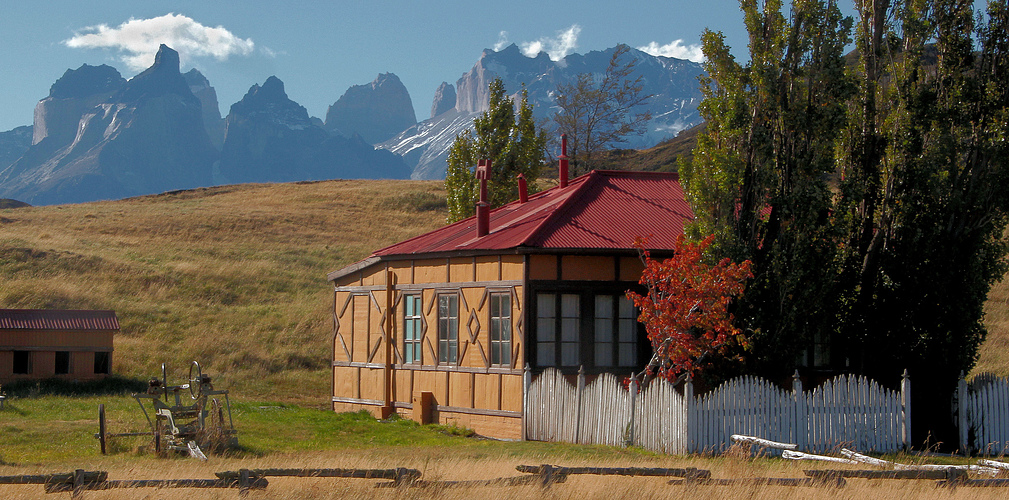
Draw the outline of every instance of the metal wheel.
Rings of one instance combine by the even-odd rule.
[[[190,366],[189,373],[189,389],[192,399],[199,399],[202,393],[202,371],[198,362],[194,360]]]
[[[106,418],[105,409],[104,404],[99,404],[99,432],[98,436],[100,444],[101,453],[104,455],[106,454],[106,439],[107,435]]]

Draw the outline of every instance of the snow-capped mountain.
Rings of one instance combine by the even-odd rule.
[[[557,110],[553,97],[558,85],[572,83],[579,74],[590,73],[598,80],[602,78],[616,48],[582,54],[572,54],[555,62],[542,52],[533,58],[525,57],[514,44],[499,51],[486,49],[472,69],[457,80],[454,87],[443,83],[432,106],[433,112],[446,109],[444,98],[455,94],[454,107],[416,125],[377,146],[401,155],[413,169],[412,177],[416,179],[436,179],[444,177],[447,153],[456,135],[471,127],[473,119],[489,105],[488,84],[493,78],[500,77],[509,93],[518,93],[524,83],[537,120],[549,120]],[[643,136],[629,137],[621,147],[634,148],[648,148],[700,122],[697,107],[701,99],[697,78],[703,73],[702,65],[690,61],[651,55],[632,48],[625,56],[637,59],[633,77],[642,76],[643,93],[653,95],[639,112],[649,110],[653,116]]]

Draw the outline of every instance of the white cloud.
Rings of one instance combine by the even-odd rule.
[[[562,59],[573,51],[577,46],[577,39],[582,27],[576,24],[565,30],[558,31],[556,38],[541,38],[535,41],[521,43],[520,47],[523,54],[528,57],[534,57],[540,53],[545,51],[552,60],[556,61]]]
[[[652,42],[645,46],[638,47],[638,50],[654,56],[658,56],[671,57],[679,59],[684,59],[699,63],[704,61],[704,57],[701,45],[684,45],[682,39],[678,39],[668,44],[660,46],[657,42]]]
[[[494,52],[500,51],[509,45],[508,35],[508,31],[500,31],[499,34],[498,40],[493,47]]]
[[[198,57],[213,57],[219,60],[225,60],[232,55],[250,55],[254,49],[253,40],[239,38],[221,26],[207,27],[184,15],[170,13],[164,16],[148,19],[132,19],[116,27],[112,28],[105,24],[87,27],[62,43],[71,48],[106,48],[117,49],[124,54],[120,57],[132,70],[142,70],[152,65],[160,44],[165,44],[179,52],[181,61]]]

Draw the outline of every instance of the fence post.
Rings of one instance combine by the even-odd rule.
[[[957,392],[957,418],[958,434],[960,441],[960,449],[965,456],[970,456],[970,451],[968,431],[967,404],[968,394],[964,371],[961,371],[958,381]]]
[[[580,443],[580,431],[582,422],[583,412],[582,401],[583,403],[583,394],[585,387],[585,374],[583,365],[580,365],[578,373],[577,383],[576,404],[576,418],[574,440],[575,445]]]
[[[529,363],[526,363],[523,374],[523,400],[521,424],[522,426],[522,441],[528,440],[528,425],[527,416],[529,411],[528,404],[528,395],[531,384],[531,367]]]
[[[695,450],[695,436],[697,424],[697,420],[694,406],[695,404],[693,392],[692,375],[688,372],[684,387],[683,395],[686,414],[686,427],[685,431],[686,437],[686,453],[693,453]]]
[[[636,399],[638,390],[638,382],[632,371],[630,378],[630,382],[628,385],[628,389],[630,392],[630,417],[628,438],[626,442],[626,445],[630,446],[634,444]]]
[[[73,490],[72,488],[71,499],[77,499],[82,498],[84,489],[84,485],[85,477],[84,478],[85,471],[82,469],[76,469],[73,475],[72,484]]]
[[[902,376],[901,389],[901,397],[903,409],[903,423],[902,434],[904,450],[910,451],[912,442],[911,433],[911,389],[910,378],[907,369],[905,369]]]
[[[793,374],[793,409],[792,413],[793,423],[793,437],[798,449],[806,451],[807,440],[808,436],[808,423],[805,408],[805,401],[801,379],[798,371],[796,368]]]

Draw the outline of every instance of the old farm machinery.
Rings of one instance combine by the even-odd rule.
[[[104,406],[99,404],[99,432],[94,436],[99,440],[102,453],[106,453],[108,439],[131,436],[152,436],[155,453],[184,452],[198,458],[206,458],[202,450],[217,452],[237,444],[237,432],[234,428],[227,390],[214,390],[210,376],[203,373],[199,363],[194,360],[189,369],[188,382],[180,385],[169,385],[166,365],[162,363],[162,375],[160,379],[156,378],[149,379],[147,392],[132,394],[144,415],[150,428],[150,432],[109,433]],[[223,405],[218,395],[224,397]]]

